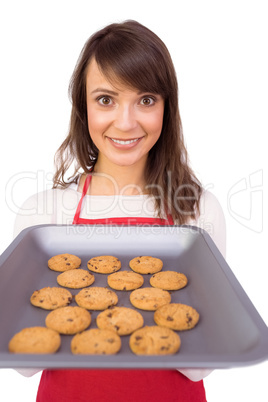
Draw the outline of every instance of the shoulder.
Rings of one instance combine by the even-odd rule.
[[[200,215],[214,214],[216,213],[223,214],[223,211],[220,203],[217,198],[212,192],[205,190],[204,190],[200,198]]]
[[[29,215],[33,213],[37,213],[41,214],[47,212],[51,209],[50,207],[56,203],[65,201],[69,203],[73,200],[75,200],[79,197],[79,193],[71,186],[68,187],[62,190],[61,188],[51,189],[31,195],[30,197],[25,200],[20,209],[18,214],[24,214]]]
[[[37,193],[31,196],[23,203],[18,212],[15,221],[14,232],[14,236],[18,235],[21,231],[27,227],[43,224],[64,224],[71,220],[75,212],[78,200],[81,195],[71,186],[64,189],[52,189]]]

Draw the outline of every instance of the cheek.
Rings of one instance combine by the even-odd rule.
[[[89,108],[88,108],[87,112],[88,126],[89,131],[91,136],[93,137],[103,132],[107,126],[108,123],[105,114],[101,113],[99,113],[96,111]]]
[[[158,112],[150,116],[147,121],[147,131],[151,133],[153,135],[157,137],[159,137],[160,136],[163,124],[163,112],[161,111]]]

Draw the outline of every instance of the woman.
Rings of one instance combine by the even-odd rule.
[[[202,227],[207,230],[221,251],[225,254],[225,227],[223,214],[217,200],[203,189],[189,166],[187,152],[184,143],[178,105],[178,94],[176,74],[167,48],[157,36],[145,27],[133,20],[118,24],[112,24],[94,34],[84,46],[73,75],[70,87],[72,110],[69,133],[56,155],[56,170],[53,189],[30,198],[25,204],[16,221],[16,233],[26,226],[49,223],[80,224],[148,224],[152,225],[179,224],[191,224]],[[208,373],[204,370],[87,370],[45,370],[42,376],[36,401],[107,401],[119,400],[140,401],[179,401],[206,401],[202,378]],[[32,216],[23,217],[23,210],[33,211]],[[72,179],[66,179],[67,172],[73,167]]]

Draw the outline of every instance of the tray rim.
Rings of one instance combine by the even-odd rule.
[[[260,341],[253,351],[243,353],[243,356],[239,355],[238,359],[234,358],[234,354],[226,355],[224,359],[222,354],[220,355],[221,363],[207,359],[205,354],[199,354],[203,361],[195,362],[188,361],[170,362],[168,356],[146,356],[146,362],[142,361],[142,367],[154,369],[187,368],[201,368],[222,369],[234,367],[242,367],[261,363],[268,360],[268,332],[268,328],[264,321],[220,252],[208,233],[203,229],[193,225],[167,225],[164,227],[169,227],[190,230],[197,232],[202,235],[208,247],[218,262],[227,278],[230,285],[239,297],[239,299],[259,330]],[[140,368],[141,364],[137,356],[131,355],[131,362],[124,356],[115,355],[110,356],[107,363],[107,357],[90,355],[90,361],[88,356],[76,356],[76,360],[72,359],[73,356],[68,354],[56,355],[12,354],[8,353],[0,353],[0,368],[38,368],[43,369],[44,365],[37,361],[41,358],[43,362],[46,362],[46,368],[67,368],[69,363],[71,368],[103,368],[105,363],[105,368]],[[1,274],[1,268],[4,263],[27,234],[37,229],[43,229],[47,227],[53,227],[57,228],[68,227],[73,231],[77,227],[96,227],[96,225],[76,225],[54,224],[42,224],[29,227],[21,231],[0,256],[0,276]],[[135,225],[127,225],[125,226],[135,228]],[[119,226],[117,225],[105,225],[109,227]],[[150,225],[146,226],[150,231]],[[164,226],[159,226],[160,230]],[[265,349],[267,352],[263,353]]]

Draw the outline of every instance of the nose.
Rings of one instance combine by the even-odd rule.
[[[119,130],[125,132],[131,131],[132,130],[136,128],[138,124],[137,119],[135,108],[134,109],[133,105],[127,104],[121,104],[118,108],[116,112],[116,115],[114,121],[114,127]]]

